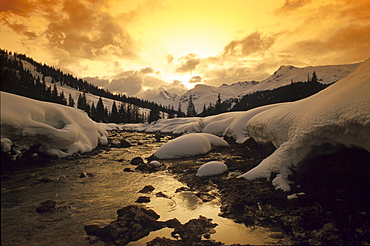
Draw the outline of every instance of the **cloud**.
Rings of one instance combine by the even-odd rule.
[[[148,74],[152,74],[156,72],[154,68],[150,67],[146,67],[141,69],[140,68],[139,73]]]
[[[259,32],[255,32],[251,34],[240,40],[234,40],[232,41],[224,47],[224,53],[223,51],[224,56],[227,55],[237,55],[248,56],[256,53],[260,53],[270,48],[274,43],[277,36],[278,35],[267,37],[262,37],[260,33]]]
[[[189,81],[189,83],[194,83],[201,82],[202,81],[202,77],[200,76],[193,76]]]
[[[176,68],[175,72],[180,73],[190,72],[194,70],[195,70],[196,66],[201,62],[200,58],[198,58],[196,54],[191,53],[191,54],[188,55],[180,58],[179,60],[182,61],[182,65]]]
[[[306,5],[312,1],[310,0],[286,0],[283,6],[276,10],[275,9],[275,14],[279,15],[280,14],[287,14],[292,13],[298,9]]]
[[[92,58],[100,55],[113,54],[119,57],[132,57],[136,56],[133,52],[134,44],[132,39],[128,33],[121,27],[116,19],[110,15],[100,10],[93,4],[89,4],[85,2],[67,0],[63,3],[62,10],[63,13],[58,21],[50,22],[46,31],[46,35],[51,45],[65,50],[74,56],[85,58]]]
[[[173,62],[174,58],[175,57],[171,54],[169,55],[167,55],[166,60],[167,58],[167,63],[170,64]]]
[[[124,93],[128,95],[129,96],[133,96],[137,94],[142,90],[143,80],[140,76],[134,75],[132,75],[126,78],[113,79],[109,84],[109,88],[108,88],[111,92],[120,93]]]
[[[366,57],[370,57],[370,25],[348,25],[338,30],[325,39],[312,39],[300,41],[293,44],[286,49],[285,52],[293,54],[296,56],[304,56],[312,61],[327,60],[323,62],[334,62],[337,64],[343,62],[351,62],[363,61]],[[327,58],[330,57],[331,61]]]

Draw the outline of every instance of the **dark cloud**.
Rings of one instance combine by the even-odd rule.
[[[201,82],[202,81],[202,77],[200,76],[193,76],[189,81],[189,83],[194,83]]]
[[[150,67],[146,67],[141,69],[140,68],[139,73],[148,74],[152,74],[156,72],[154,68]]]
[[[259,32],[255,32],[251,34],[240,40],[234,40],[232,41],[224,47],[224,53],[223,51],[224,56],[227,55],[238,55],[247,56],[251,55],[255,53],[260,53],[265,51],[271,47],[274,43],[277,37],[277,35],[269,37],[262,37],[260,33]]]
[[[197,57],[197,55],[191,53],[191,54],[188,55],[180,58],[179,60],[182,61],[182,65],[178,67],[177,66],[176,72],[179,73],[191,72],[191,71],[195,70],[196,66],[201,62],[200,58]]]
[[[294,13],[294,11],[306,5],[312,1],[310,0],[286,0],[283,6],[276,10],[275,9],[275,14],[283,14]]]
[[[0,3],[0,12],[10,12],[18,15],[25,16],[29,16],[29,13],[33,12],[36,7],[36,5],[34,2],[26,0],[1,0]]]
[[[370,57],[370,25],[349,25],[339,30],[332,35],[325,39],[314,39],[297,42],[286,49],[285,52],[296,55],[303,55],[312,60],[318,59],[320,57],[325,57],[329,56],[339,59],[335,62],[353,62],[362,61],[368,57]]]
[[[132,52],[134,44],[130,36],[118,23],[113,17],[102,11],[100,11],[91,4],[87,4],[80,1],[68,0],[63,3],[63,14],[59,20],[50,23],[46,32],[46,35],[51,45],[66,51],[72,55],[77,57],[90,59],[100,55],[113,54],[120,57],[133,57],[136,55]]]

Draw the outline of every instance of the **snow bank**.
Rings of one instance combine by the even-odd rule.
[[[61,157],[65,157],[74,153],[91,151],[99,144],[107,144],[107,132],[96,123],[89,118],[83,111],[74,108],[52,103],[39,101],[15,95],[9,93],[1,92],[1,129],[2,147],[3,145],[3,138],[9,139],[18,149],[27,149],[32,146],[40,144],[40,151],[53,156]]]
[[[174,159],[193,156],[207,153],[214,147],[225,147],[229,144],[224,140],[216,136],[210,134],[204,133],[190,133],[192,134],[183,135],[168,142],[161,146],[154,154],[154,156],[160,159]]]
[[[311,155],[322,146],[328,144],[335,146],[343,145],[347,147],[357,147],[370,151],[370,59],[368,59],[352,73],[347,77],[339,81],[322,91],[308,98],[291,103],[282,104],[276,107],[260,113],[248,121],[246,128],[247,132],[258,142],[271,142],[278,148],[275,152],[263,161],[255,168],[240,176],[241,177],[251,180],[258,178],[269,178],[273,172],[277,174],[276,178],[272,181],[275,187],[286,191],[290,190],[290,182],[287,177],[292,174],[291,168],[296,168],[298,163],[306,158],[309,154]]]
[[[197,177],[210,176],[221,174],[227,171],[228,169],[227,165],[222,162],[216,161],[210,161],[212,162],[208,162],[199,167],[196,174]]]

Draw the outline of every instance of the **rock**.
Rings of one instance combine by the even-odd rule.
[[[181,187],[176,189],[175,193],[186,191],[192,191],[192,189],[188,187]]]
[[[81,172],[83,173],[80,173],[79,177],[82,178],[91,177],[95,176],[93,174],[85,172]]]
[[[141,163],[143,164],[139,164],[135,169],[136,170],[144,172],[147,172],[151,173],[159,171],[162,168],[157,166],[152,165],[149,163]]]
[[[199,192],[195,194],[196,196],[202,200],[202,202],[208,202],[214,200],[216,197],[207,193],[203,192]]]
[[[123,171],[126,172],[132,172],[134,171],[130,168],[124,168]]]
[[[155,188],[153,186],[149,185],[147,186],[146,186],[142,189],[138,192],[140,193],[148,193],[152,192]]]
[[[52,200],[47,200],[43,202],[42,202],[37,206],[36,211],[36,212],[40,213],[49,212],[53,212],[54,208],[55,210],[56,202]]]
[[[218,225],[215,223],[211,223],[212,220],[200,215],[198,219],[193,219],[187,222],[186,224],[175,227],[174,231],[170,235],[176,238],[180,237],[183,242],[187,245],[195,245],[195,243],[200,242],[203,236],[209,237],[209,235],[215,233],[215,232],[214,228]]]
[[[181,222],[177,219],[176,218],[168,220],[165,222],[167,227],[170,228],[175,228],[181,225]]]
[[[134,202],[141,203],[147,203],[151,201],[150,198],[151,197],[141,196]]]
[[[117,211],[118,218],[107,226],[101,228],[95,225],[89,225],[84,227],[87,234],[99,237],[100,240],[105,242],[110,245],[125,245],[131,241],[135,241],[139,239],[148,235],[151,231],[160,229],[166,226],[166,223],[157,221],[159,219],[159,215],[152,210],[146,208],[142,206],[132,205],[128,206],[118,210]]]
[[[131,147],[132,145],[130,141],[123,139],[125,140],[121,140],[120,145],[120,147],[125,148]]]
[[[156,197],[170,198],[170,197],[162,192],[158,192],[157,194],[156,192]]]
[[[53,180],[49,178],[45,177],[41,178],[39,181],[44,183],[48,183],[53,182]]]
[[[139,157],[137,157],[133,158],[130,162],[130,164],[135,165],[143,164],[144,162],[143,158]]]

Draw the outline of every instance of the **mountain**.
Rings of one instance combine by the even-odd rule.
[[[356,63],[352,64],[317,66],[310,66],[301,68],[290,65],[286,65],[282,66],[267,78],[261,81],[248,81],[235,83],[230,85],[224,84],[218,87],[200,84],[196,85],[193,89],[189,90],[181,96],[168,93],[169,92],[163,91],[160,93],[155,101],[159,104],[173,106],[176,110],[181,102],[183,112],[184,110],[185,112],[190,95],[192,95],[194,105],[198,113],[202,112],[204,104],[207,108],[210,104],[215,105],[218,98],[218,94],[220,94],[221,100],[225,101],[229,99],[240,99],[244,96],[259,91],[271,90],[297,82],[306,82],[312,78],[314,72],[316,73],[318,82],[325,85],[333,83],[345,77],[357,68],[361,63]]]

